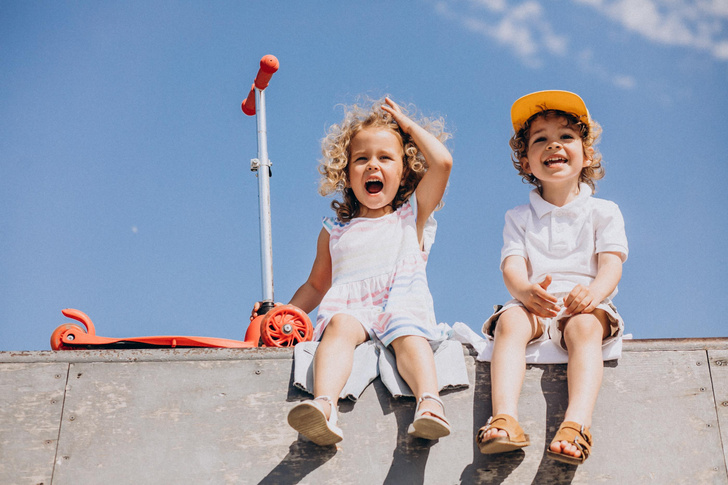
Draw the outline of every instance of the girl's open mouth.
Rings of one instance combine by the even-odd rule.
[[[383,182],[378,180],[372,180],[365,182],[365,186],[366,190],[369,194],[375,194],[380,193],[383,188]]]

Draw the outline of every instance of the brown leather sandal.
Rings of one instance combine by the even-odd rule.
[[[505,414],[499,414],[494,417],[490,417],[487,423],[478,432],[476,440],[481,453],[486,454],[492,454],[513,451],[523,448],[530,445],[529,435],[525,434],[516,419],[509,415]],[[492,428],[502,430],[507,433],[508,437],[499,436],[484,440],[485,433]]]
[[[581,456],[577,457],[551,451],[550,445],[546,455],[555,460],[566,463],[576,465],[583,464],[590,455],[591,449],[593,443],[589,428],[572,421],[564,421],[561,425],[551,443],[565,441],[576,446],[581,453]]]

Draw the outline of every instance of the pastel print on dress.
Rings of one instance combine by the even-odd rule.
[[[447,339],[449,327],[438,325],[435,319],[433,301],[427,284],[426,271],[427,256],[434,240],[437,224],[432,214],[428,219],[424,233],[424,251],[419,248],[416,226],[416,197],[414,195],[396,211],[378,218],[355,218],[344,224],[337,219],[325,218],[323,223],[330,236],[329,246],[332,262],[332,286],[320,304],[313,340],[320,340],[326,325],[335,314],[347,314],[353,316],[367,329],[368,333],[388,345],[397,338],[407,335],[423,336],[432,342]]]

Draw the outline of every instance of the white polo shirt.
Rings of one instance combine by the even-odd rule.
[[[581,182],[580,192],[576,199],[561,208],[545,201],[536,188],[530,192],[530,203],[516,207],[506,213],[503,235],[504,243],[501,254],[501,271],[505,258],[514,255],[525,257],[527,263],[529,280],[533,283],[541,282],[546,275],[551,275],[553,280],[547,291],[552,294],[570,292],[576,284],[589,285],[597,275],[597,254],[601,252],[615,252],[620,254],[623,262],[628,258],[628,247],[622,214],[614,202],[592,197],[590,186]],[[609,298],[613,298],[617,293],[616,288]]]

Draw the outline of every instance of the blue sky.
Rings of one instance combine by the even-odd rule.
[[[600,147],[607,169],[596,196],[617,201],[625,217],[630,250],[615,302],[635,338],[728,337],[728,266],[724,244],[728,237],[726,132],[728,120],[728,1],[634,0],[447,0],[396,2],[163,2],[2,2],[0,22],[0,350],[48,350],[51,332],[66,320],[60,310],[71,306],[89,314],[101,336],[190,335],[243,339],[252,304],[261,297],[256,176],[248,169],[257,152],[255,120],[239,111],[263,55],[274,54],[281,64],[267,91],[269,152],[273,164],[272,195],[275,300],[286,302],[309,274],[322,215],[331,215],[330,200],[316,194],[321,139],[327,126],[340,120],[343,105],[362,94],[377,97],[384,94],[446,119],[455,163],[427,272],[439,322],[463,321],[478,330],[493,306],[507,298],[498,267],[504,211],[527,201],[528,191],[509,162],[510,106],[520,95],[543,89],[566,89],[580,94],[604,130]]]

